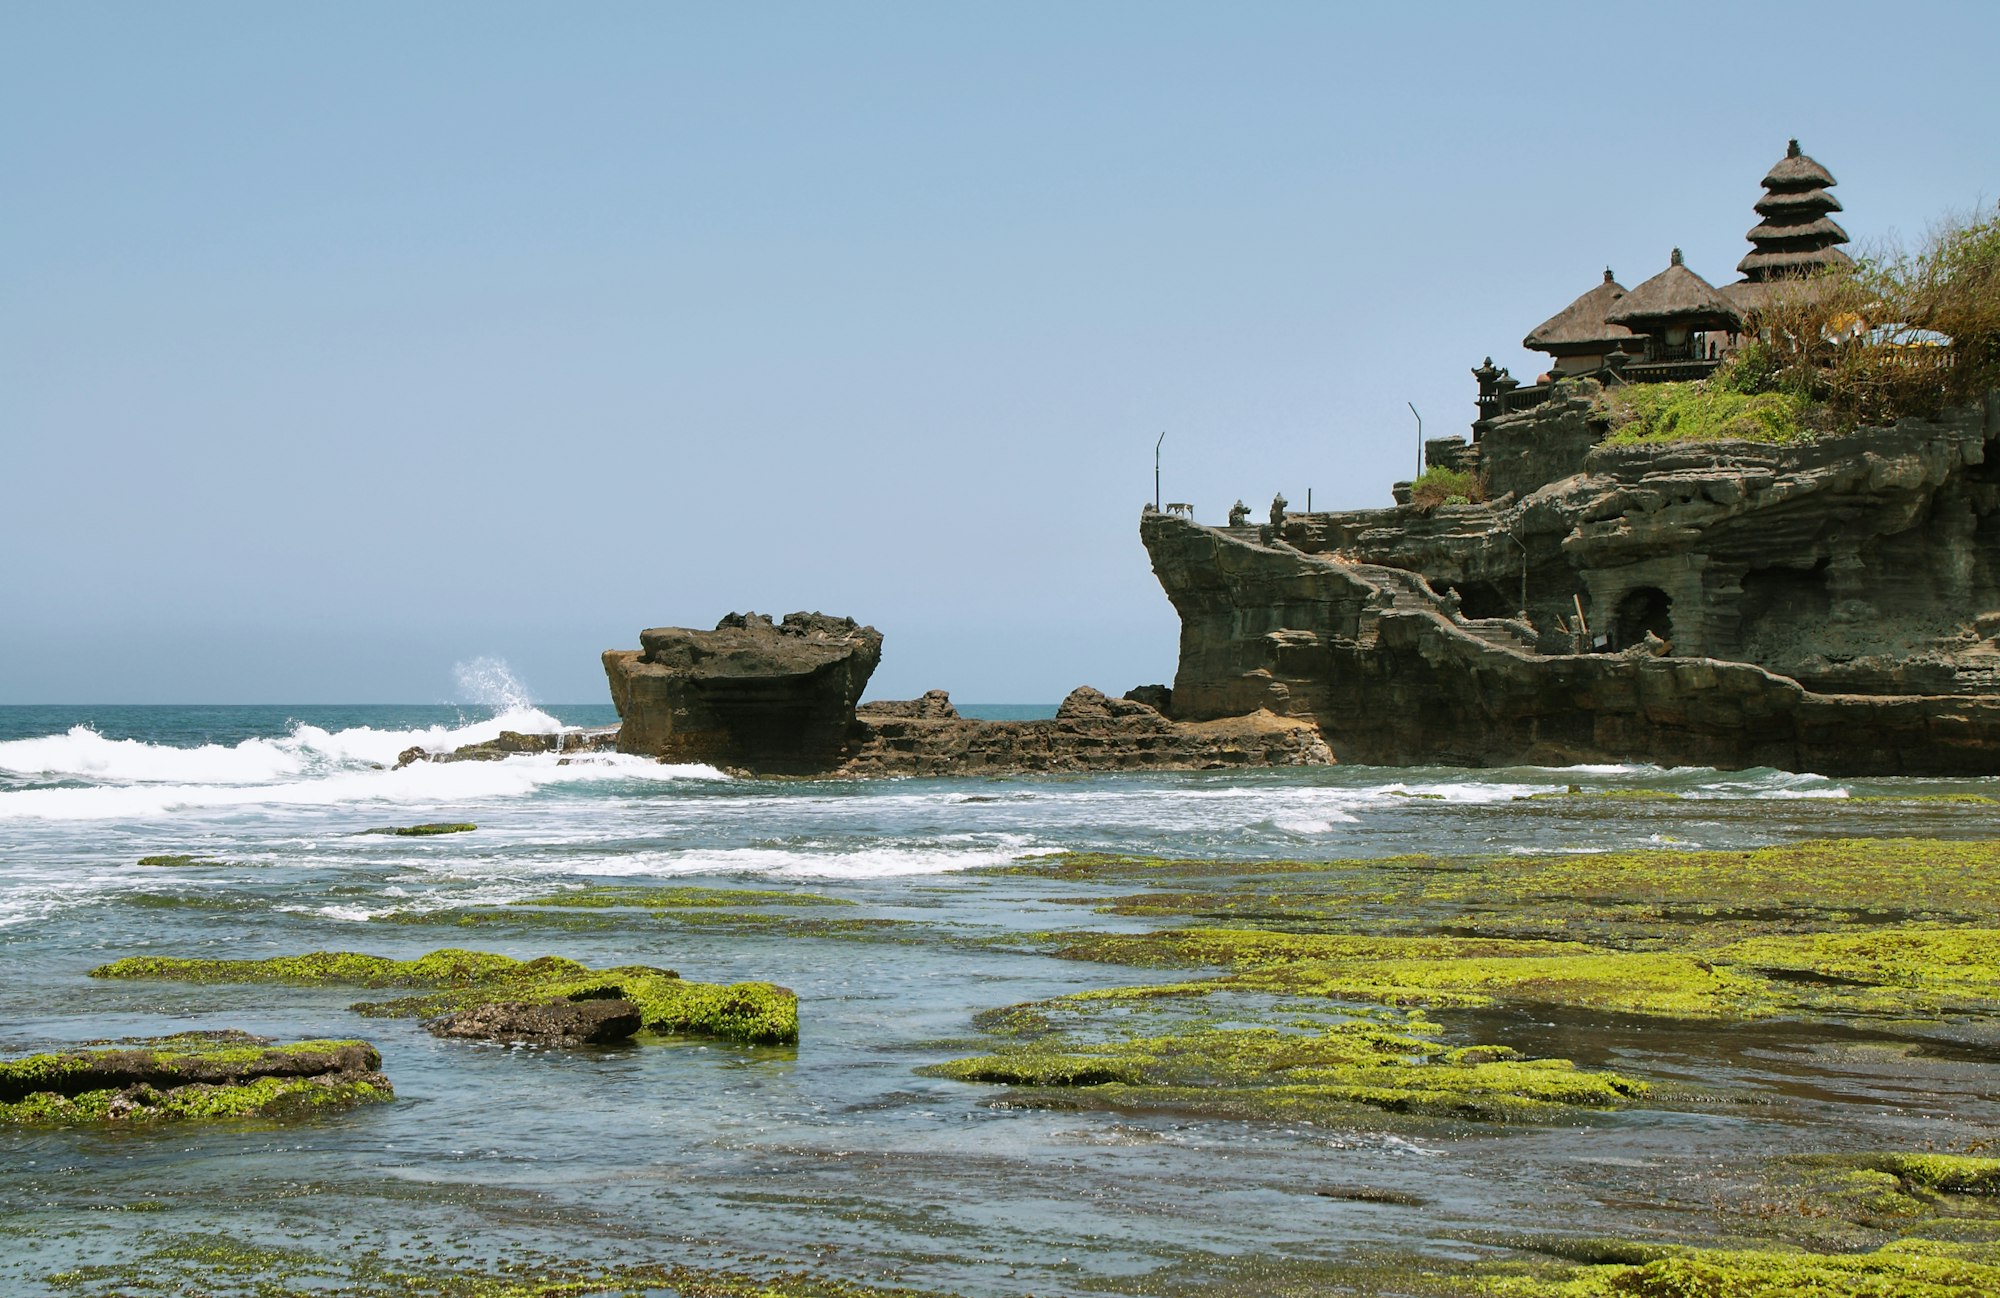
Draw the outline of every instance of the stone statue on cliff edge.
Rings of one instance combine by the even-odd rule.
[[[1246,523],[1251,511],[1240,498],[1229,511],[1228,518],[1230,527],[1243,527]]]
[[[1281,492],[1275,495],[1270,510],[1270,524],[1274,529],[1283,527],[1288,502]]]

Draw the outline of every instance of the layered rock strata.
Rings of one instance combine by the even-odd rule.
[[[869,704],[860,709],[857,746],[836,772],[846,777],[989,775],[1016,773],[1226,769],[1231,767],[1325,765],[1334,760],[1321,735],[1309,721],[1259,712],[1190,724],[1168,719],[1152,706],[1128,699],[1111,699],[1091,687],[1081,687],[1066,697],[1054,719],[1016,722],[972,720],[959,716],[942,690],[913,703]]]
[[[1604,446],[1586,384],[1564,399],[1494,424],[1481,458],[1493,486],[1507,487],[1492,503],[1292,516],[1277,527],[1212,528],[1147,510],[1140,534],[1183,627],[1172,708],[1180,719],[1224,718],[1261,710],[1312,722],[1342,761],[1479,765],[1624,760],[1864,774],[2000,774],[2000,462],[1987,459],[2000,430],[2000,393],[1949,418],[1827,436],[1798,447],[1745,443]]]

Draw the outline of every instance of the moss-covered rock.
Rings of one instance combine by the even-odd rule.
[[[367,1042],[355,1040],[312,1040],[283,1044],[239,1032],[183,1034],[0,1061],[0,1124],[59,1125],[189,1119],[286,1116],[394,1098],[392,1086],[380,1072],[380,1054]]]
[[[425,994],[355,1005],[357,1012],[381,1017],[430,1016],[497,1002],[624,998],[639,1007],[647,1031],[711,1036],[754,1044],[783,1044],[797,1041],[797,1001],[790,990],[760,981],[721,985],[685,981],[674,971],[639,965],[597,971],[558,956],[524,961],[490,953],[445,948],[408,962],[353,952],[319,952],[260,960],[213,960],[148,957],[127,958],[93,969],[90,976],[111,979],[165,979],[205,983],[279,983],[425,989]]]
[[[476,824],[464,822],[432,822],[407,826],[393,826],[373,828],[362,832],[366,833],[402,836],[432,836],[476,831]]]

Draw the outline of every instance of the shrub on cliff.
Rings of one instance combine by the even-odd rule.
[[[1813,404],[1812,423],[1835,427],[1889,423],[1906,416],[1930,417],[2000,386],[2000,208],[1992,212],[1943,222],[1914,250],[1890,247],[1862,260],[1855,269],[1773,286],[1760,312],[1762,338],[1741,351],[1728,369],[1730,386],[1749,394],[1782,393]]]
[[[1468,503],[1485,499],[1484,487],[1473,474],[1464,471],[1432,466],[1411,483],[1410,502],[1416,508],[1427,511],[1443,504]]]

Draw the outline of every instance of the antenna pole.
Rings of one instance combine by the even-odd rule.
[[[1161,505],[1160,476],[1160,448],[1166,434],[1164,430],[1156,441],[1155,456],[1155,499],[1154,506],[1156,513],[1160,511]]]
[[[1421,477],[1424,470],[1423,457],[1423,440],[1421,415],[1414,406],[1413,402],[1406,401],[1416,419],[1417,443],[1416,468],[1417,477]]]

